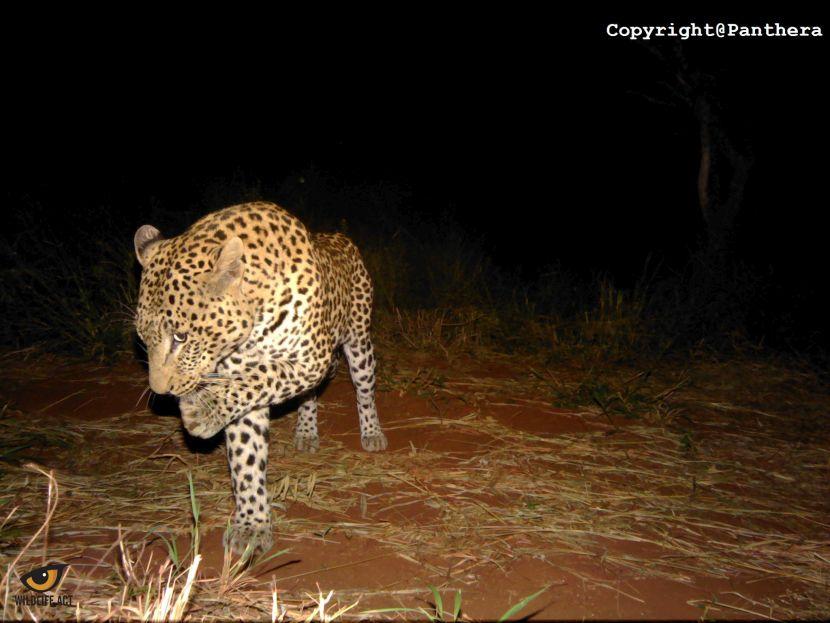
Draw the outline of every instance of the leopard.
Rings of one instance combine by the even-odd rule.
[[[388,444],[375,407],[376,363],[371,333],[373,284],[356,245],[343,233],[310,233],[298,218],[273,202],[257,201],[234,205],[205,215],[178,236],[166,238],[152,224],[139,227],[134,236],[134,252],[142,269],[135,318],[135,329],[145,349],[150,389],[156,394],[176,397],[184,429],[192,436],[209,440],[223,431],[235,507],[223,543],[237,553],[268,551],[274,544],[266,474],[269,445],[270,408],[294,399],[298,404],[293,444],[297,452],[319,452],[317,405],[321,388],[335,375],[341,352],[345,357],[355,391],[362,449],[371,452],[384,451]]]

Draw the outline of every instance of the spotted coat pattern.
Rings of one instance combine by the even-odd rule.
[[[232,206],[204,217],[179,236],[164,240],[157,229],[146,224],[135,233],[135,251],[143,268],[136,319],[137,330],[147,348],[150,386],[156,392],[177,395],[184,426],[194,436],[208,438],[225,429],[227,452],[236,506],[227,541],[237,552],[249,545],[257,549],[269,550],[273,541],[266,481],[268,450],[269,406],[300,395],[294,446],[300,451],[315,452],[319,447],[317,424],[317,391],[322,381],[335,373],[338,351],[342,346],[355,387],[362,445],[368,451],[382,451],[387,445],[375,408],[375,361],[370,333],[372,285],[356,247],[343,234],[310,234],[297,218],[272,203],[256,202]]]

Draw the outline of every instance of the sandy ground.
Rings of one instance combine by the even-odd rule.
[[[786,617],[794,611],[815,614],[817,591],[828,589],[764,562],[763,533],[746,546],[759,547],[746,564],[733,564],[713,551],[711,573],[700,573],[708,532],[699,530],[694,564],[684,565],[678,553],[682,523],[659,538],[646,520],[638,533],[636,508],[628,508],[627,538],[614,538],[614,531],[590,530],[580,521],[588,514],[599,522],[603,509],[563,503],[557,508],[534,498],[532,489],[519,496],[504,483],[517,474],[549,483],[566,479],[582,487],[608,492],[615,482],[613,472],[580,471],[578,455],[570,456],[559,467],[548,458],[536,460],[536,453],[549,442],[567,440],[630,440],[630,468],[657,473],[671,466],[637,459],[638,444],[656,443],[641,434],[642,420],[612,417],[596,408],[562,408],[528,382],[528,370],[506,359],[484,363],[470,358],[451,362],[424,358],[408,373],[413,382],[382,380],[377,404],[387,430],[389,449],[383,456],[361,453],[352,385],[342,373],[325,389],[320,408],[321,445],[334,461],[348,455],[350,469],[387,467],[400,476],[398,481],[358,479],[348,493],[356,502],[326,509],[325,499],[289,495],[275,504],[276,548],[291,551],[252,570],[255,582],[267,589],[274,582],[282,595],[334,591],[341,604],[361,600],[352,613],[378,608],[433,607],[428,585],[440,587],[446,605],[460,589],[465,617],[494,620],[528,594],[546,590],[517,616],[535,620],[570,619],[669,619]],[[156,452],[186,463],[194,470],[224,462],[222,439],[202,443],[187,439],[177,427],[175,406],[161,399],[147,405],[143,369],[129,360],[112,368],[34,360],[20,366],[5,360],[1,396],[15,414],[34,414],[43,421],[84,423],[84,452],[71,444],[37,457],[39,463],[63,473],[100,477],[135,459],[156,442]],[[773,520],[746,524],[754,536],[766,524],[771,538],[791,529],[794,547],[801,536],[814,546],[816,571],[830,578],[830,553],[826,494],[830,453],[823,464],[791,476],[782,457],[775,457],[776,467],[756,466],[780,474],[759,481],[785,495],[790,488],[803,517],[813,514],[813,529],[789,528]],[[785,443],[793,424],[755,416],[737,422],[707,412],[693,418],[699,460],[706,460],[707,430],[714,440],[752,426]],[[272,421],[272,484],[298,460],[290,446],[294,414],[283,409]],[[172,436],[153,440],[89,428],[90,423],[107,422],[117,414],[122,422],[164,421]],[[201,547],[204,577],[222,572],[221,517],[205,524]],[[98,539],[81,537],[70,562],[79,567],[115,557],[106,553],[110,527],[102,524]],[[559,538],[543,517],[557,515],[557,527],[571,514],[578,529]],[[683,514],[683,502],[707,487],[700,477],[678,494],[677,514]],[[218,477],[214,489],[223,509],[229,508],[230,484]],[[751,485],[719,481],[718,496],[741,492]],[[450,514],[435,496],[456,496],[466,502]],[[488,461],[497,454],[515,475],[496,473]],[[506,444],[499,430],[514,430],[528,445]],[[712,508],[711,522],[741,522]],[[798,490],[792,478],[824,479]],[[827,449],[823,430],[813,433],[819,448]],[[420,383],[426,369],[441,382]],[[510,529],[498,508],[511,509]],[[153,554],[163,558],[165,548],[156,541]],[[657,431],[671,429],[665,422],[649,424]],[[504,388],[524,387],[522,391],[502,396]],[[72,484],[66,484],[63,495],[72,496]],[[210,504],[203,503],[203,514],[212,512]],[[508,462],[505,447],[516,456]],[[728,453],[711,459],[714,466]],[[476,483],[465,492],[463,482]]]

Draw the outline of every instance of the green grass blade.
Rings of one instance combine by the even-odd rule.
[[[193,480],[191,472],[188,472],[187,477],[188,477],[189,487],[190,494],[191,506],[194,522],[198,529],[199,524],[200,506],[198,501],[196,498]]]
[[[434,618],[424,611],[423,608],[416,609],[410,608],[402,608],[384,608],[365,611],[359,613],[360,616],[387,613],[399,614],[416,613],[425,613],[431,621]]]
[[[443,600],[439,592],[435,586],[429,585],[428,587],[432,593],[435,602],[436,616],[438,619],[443,620],[444,616]]]
[[[193,519],[193,524],[191,528],[191,545],[189,555],[191,554],[194,558],[199,553],[200,545],[200,504],[196,497],[192,474],[189,470],[187,474],[188,479],[190,500]]]
[[[524,608],[531,602],[547,590],[549,587],[548,585],[535,593],[524,598],[509,609],[498,619],[499,623],[504,622],[512,616],[516,614]]]
[[[269,555],[263,558],[255,560],[254,564],[259,565],[264,564],[278,557],[286,554],[292,551],[288,548],[284,549]]]
[[[147,534],[155,534],[163,541],[167,548],[168,552],[168,556],[178,571],[180,563],[175,536],[169,540],[163,535],[152,528]]]

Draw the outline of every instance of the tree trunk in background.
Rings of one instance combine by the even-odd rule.
[[[698,121],[700,128],[700,161],[697,186],[698,192],[699,205],[705,225],[708,229],[710,221],[710,179],[712,160],[711,131],[709,125],[710,123],[708,111],[699,111],[697,114]],[[708,108],[708,103],[703,102],[699,107],[704,107]]]
[[[696,100],[694,110],[699,127],[700,143],[700,160],[697,185],[699,204],[706,231],[706,254],[710,260],[717,262],[724,259],[730,245],[736,219],[743,202],[743,196],[751,165],[751,158],[736,147],[727,130],[713,112],[707,94],[701,94]]]
[[[672,47],[651,45],[647,48],[660,60],[666,71],[666,79],[661,82],[662,92],[655,96],[645,95],[650,101],[681,110],[694,121],[699,143],[697,182],[697,198],[703,224],[700,246],[692,256],[685,288],[681,295],[683,303],[678,305],[679,331],[706,337],[733,335],[743,330],[748,300],[755,295],[747,273],[732,254],[737,218],[741,209],[752,161],[751,147],[743,133],[741,111],[732,109],[722,100],[727,91],[721,89],[715,76],[688,62],[684,47],[678,43]]]

